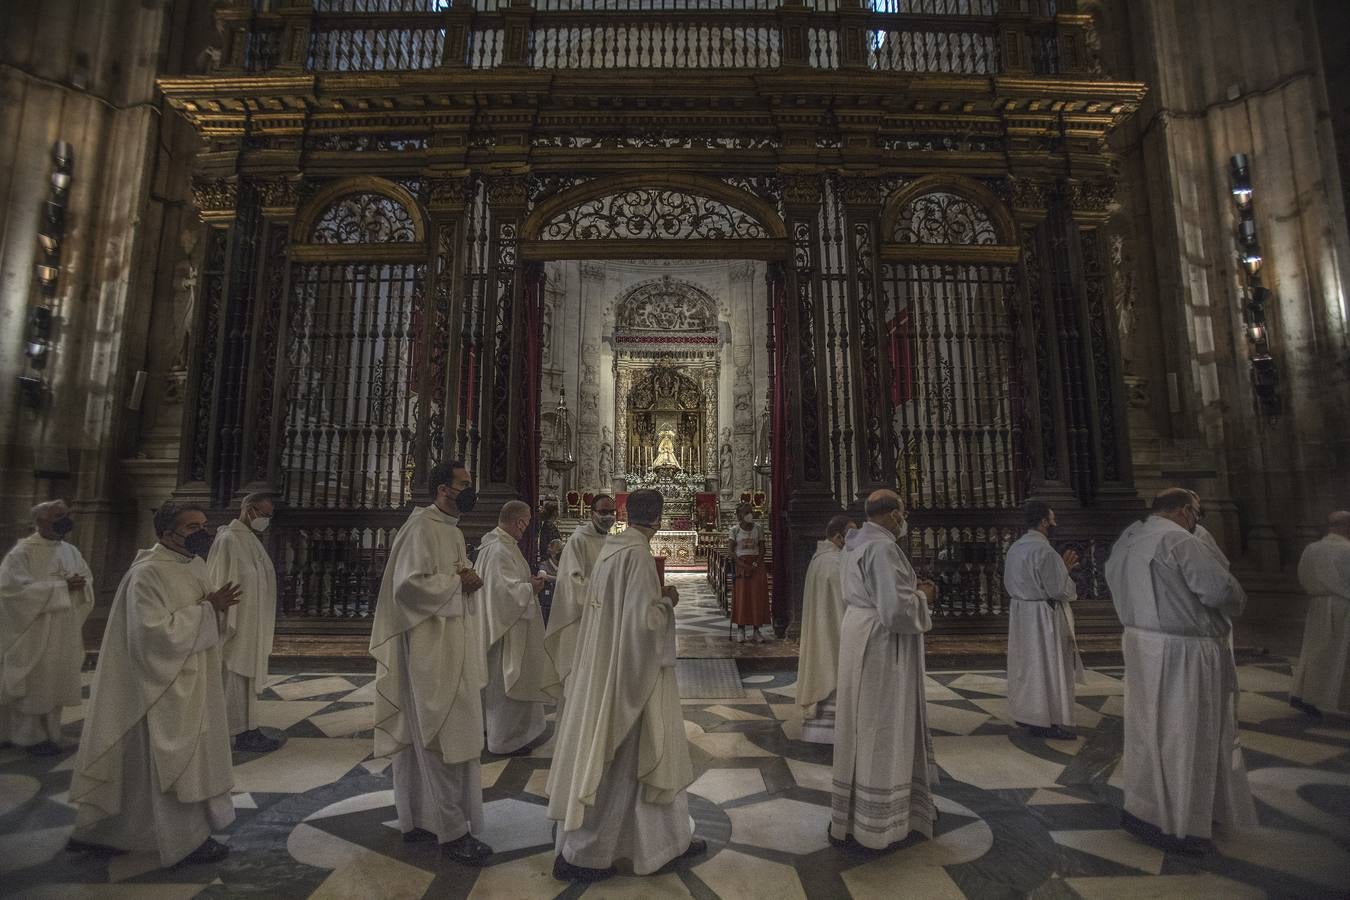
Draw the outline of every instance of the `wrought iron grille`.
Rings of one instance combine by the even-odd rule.
[[[286,502],[296,508],[368,510],[401,508],[410,497],[408,482],[412,438],[415,431],[411,320],[422,304],[423,264],[341,264],[298,267],[288,357],[290,376],[284,470]]]
[[[833,492],[841,506],[848,506],[858,494],[859,482],[854,463],[854,434],[852,390],[854,376],[850,356],[848,321],[848,283],[846,222],[835,178],[826,178],[819,211],[819,271],[824,310],[826,369],[829,378],[825,390],[828,408],[828,450]]]
[[[1013,508],[1020,500],[1015,476],[1013,342],[1009,307],[1015,282],[1011,266],[886,263],[881,270],[887,298],[886,324],[891,373],[892,438],[898,485],[910,509]]]
[[[939,616],[1006,614],[1001,577],[1006,550],[1020,533],[1017,508],[1022,495],[1017,463],[1020,439],[1020,393],[1016,372],[1012,306],[1015,278],[1013,266],[937,263],[885,263],[880,272],[886,298],[885,341],[890,362],[891,442],[896,465],[896,483],[915,524],[907,545],[912,562],[940,585],[935,611]],[[976,523],[971,521],[966,511],[980,511]]]

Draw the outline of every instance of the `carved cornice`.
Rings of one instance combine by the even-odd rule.
[[[821,181],[819,175],[786,175],[782,177],[783,193],[783,200],[786,206],[798,206],[815,208],[819,203],[821,195]]]
[[[224,221],[234,218],[238,199],[238,184],[235,178],[222,178],[218,179],[194,179],[192,186],[193,201],[203,222]]]

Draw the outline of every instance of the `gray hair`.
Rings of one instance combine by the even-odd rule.
[[[241,509],[252,507],[256,508],[261,504],[267,501],[274,501],[278,495],[274,492],[270,491],[257,491],[248,494],[241,500]]]
[[[163,534],[174,530],[180,516],[184,513],[193,511],[206,513],[205,509],[201,504],[187,502],[181,503],[170,500],[164,503],[154,512],[153,521],[154,530],[157,537]]]

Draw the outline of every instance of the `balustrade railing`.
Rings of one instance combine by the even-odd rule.
[[[310,5],[288,0],[257,11],[228,6],[217,14],[227,39],[222,67],[254,73],[283,69],[322,72],[423,70],[439,68],[630,69],[771,69],[791,67],[991,76],[1006,73],[1054,75],[1065,71],[1063,39],[1069,33],[1081,42],[1082,16],[1056,16],[1055,0],[872,0],[858,4],[828,0],[539,0],[528,6],[500,0],[315,0]]]

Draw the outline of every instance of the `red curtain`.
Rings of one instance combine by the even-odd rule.
[[[773,344],[777,360],[770,359],[771,372],[777,364],[778,376],[773,378],[771,402],[770,448],[771,464],[771,510],[770,523],[773,562],[772,607],[775,630],[786,629],[791,619],[791,566],[787,511],[790,486],[790,474],[787,453],[788,442],[786,396],[782,363],[791,357],[785,344],[786,328],[786,286],[781,265],[773,265],[769,273],[769,286],[772,309]]]
[[[893,406],[898,406],[913,399],[912,343],[913,339],[909,309],[900,311],[896,317],[887,320],[888,350],[891,369],[891,401]]]
[[[539,262],[526,265],[523,273],[524,349],[524,421],[522,448],[522,457],[519,463],[519,481],[522,498],[537,512],[539,508],[539,475],[541,436],[540,404],[542,391],[542,302],[544,282],[544,268]],[[531,564],[541,557],[537,543],[537,515],[521,542],[522,551]]]

